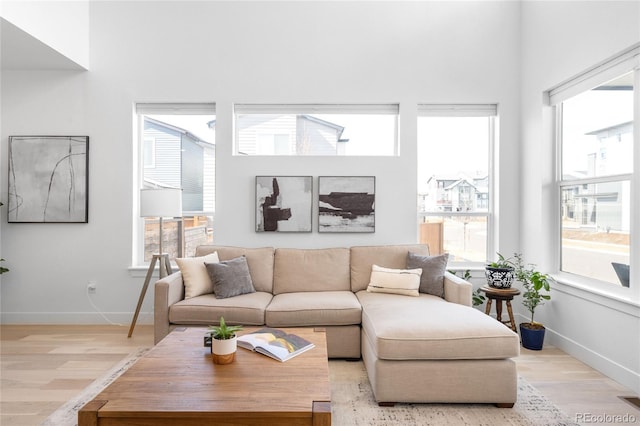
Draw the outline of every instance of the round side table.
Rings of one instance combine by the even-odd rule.
[[[519,290],[515,288],[496,288],[485,285],[479,289],[486,294],[487,302],[485,313],[490,316],[491,307],[494,299],[496,302],[496,319],[504,324],[509,326],[514,332],[517,332],[511,304],[511,301],[515,296],[520,294]],[[502,302],[506,300],[506,303],[509,319],[508,321],[502,321]]]

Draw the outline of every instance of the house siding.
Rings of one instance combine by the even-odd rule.
[[[160,126],[154,123],[145,120],[144,129],[144,136],[154,138],[155,140],[155,167],[145,168],[144,173],[144,179],[156,181],[168,186],[177,187],[181,187],[181,163],[175,159],[180,157],[180,151],[181,147],[180,140],[180,133]]]

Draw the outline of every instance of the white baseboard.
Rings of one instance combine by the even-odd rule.
[[[589,348],[584,346],[570,338],[559,333],[554,330],[547,327],[545,336],[546,342],[558,348],[577,359],[581,361],[628,388],[637,394],[640,394],[640,374],[629,369]],[[517,323],[529,321],[523,315],[517,315],[519,321]]]
[[[64,313],[56,312],[45,313],[41,312],[2,312],[0,315],[0,322],[3,324],[52,324],[95,325],[115,325],[130,326],[133,317],[133,313],[120,312],[108,313],[86,312],[68,312]],[[136,324],[139,325],[148,325],[153,324],[153,312],[140,312]]]

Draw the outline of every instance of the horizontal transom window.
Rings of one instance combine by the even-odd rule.
[[[397,156],[398,104],[285,104],[237,104],[234,109],[235,119],[235,136],[234,155],[329,156]]]

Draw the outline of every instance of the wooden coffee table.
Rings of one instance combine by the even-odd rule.
[[[226,365],[213,364],[209,348],[202,345],[206,328],[182,328],[172,332],[78,412],[79,426],[100,425],[198,425],[207,424],[244,425],[307,425],[330,426],[331,419],[330,386],[325,334],[324,329],[302,328],[286,328],[287,332],[294,333],[314,343],[316,347],[283,363],[263,355],[239,348],[234,363]],[[241,334],[253,331],[258,328],[246,328]]]

